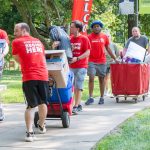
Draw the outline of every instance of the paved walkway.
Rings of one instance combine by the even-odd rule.
[[[14,150],[36,150],[40,149],[45,150],[90,150],[96,143],[100,139],[112,130],[117,126],[135,113],[145,108],[150,106],[150,101],[147,97],[145,101],[139,100],[139,102],[135,104],[133,100],[127,101],[121,101],[120,103],[116,103],[114,99],[107,98],[104,105],[101,106],[97,105],[97,100],[94,105],[88,106],[84,106],[84,111],[79,114],[80,115],[71,116],[71,121],[70,128],[62,128],[61,120],[47,120],[47,133],[43,135],[37,134],[37,141],[31,142],[24,142],[25,130],[24,116],[24,112],[25,104],[14,104],[4,105],[6,118],[4,122],[0,122],[0,150],[9,150],[7,149]]]

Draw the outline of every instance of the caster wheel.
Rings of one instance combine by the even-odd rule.
[[[116,97],[116,103],[119,103],[119,99],[120,98]]]
[[[146,96],[144,94],[142,97],[143,101],[144,101]]]
[[[134,98],[135,102],[136,104],[137,102],[137,98]]]

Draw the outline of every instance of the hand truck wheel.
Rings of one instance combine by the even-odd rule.
[[[68,128],[70,124],[70,117],[68,112],[63,112],[62,115],[61,120],[62,118],[62,124],[64,128]]]
[[[34,124],[37,129],[38,125],[39,116],[38,112],[35,112],[34,117]]]

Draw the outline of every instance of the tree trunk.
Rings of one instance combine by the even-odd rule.
[[[44,38],[44,37],[41,36],[37,31],[32,21],[31,12],[30,14],[30,9],[29,9],[27,0],[12,0],[12,1],[16,7],[17,7],[18,11],[22,17],[24,22],[26,22],[30,27],[31,32],[33,36],[41,40],[41,41],[45,46],[46,49],[50,49],[48,48],[50,47],[47,42]]]
[[[129,39],[132,35],[132,28],[136,26],[136,24],[135,15],[128,15],[128,37]]]

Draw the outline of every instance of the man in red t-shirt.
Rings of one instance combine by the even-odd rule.
[[[33,125],[34,111],[36,106],[38,106],[39,121],[38,124],[39,133],[44,133],[46,132],[45,123],[45,119],[47,115],[47,105],[46,107],[48,96],[49,96],[48,91],[48,73],[46,65],[44,50],[44,47],[42,43],[37,39],[30,36],[30,30],[29,26],[25,23],[18,23],[17,25],[16,23],[14,30],[14,34],[16,39],[12,41],[12,53],[14,57],[14,58],[21,66],[22,77],[23,85],[23,91],[25,95],[27,103],[27,108],[25,112],[25,119],[27,130],[25,139],[27,142],[31,142],[35,139],[33,130],[32,125]]]
[[[7,54],[9,51],[9,45],[8,47],[9,41],[8,36],[6,32],[4,30],[0,29],[0,45],[1,43],[0,50],[0,78],[2,75],[4,63],[4,58]]]
[[[83,85],[86,73],[87,73],[88,61],[88,57],[90,53],[90,44],[89,39],[85,36],[80,34],[80,33],[82,30],[83,26],[81,22],[77,20],[71,23],[71,28],[70,30],[72,35],[70,40],[72,48],[73,56],[72,61],[70,63],[70,68],[72,72],[73,70],[74,76],[74,81],[75,93],[75,103],[73,109],[73,113],[76,114],[77,114],[77,112],[82,110],[82,106],[80,104],[82,95]]]
[[[106,49],[109,55],[116,61],[116,59],[111,50],[109,46],[109,40],[107,36],[103,33],[102,34],[101,30],[103,27],[103,26],[102,22],[98,21],[93,21],[91,25],[91,27],[93,31],[88,37],[90,41],[91,45],[91,49],[89,59],[88,69],[89,81],[89,98],[86,102],[85,104],[88,105],[92,104],[94,101],[93,95],[94,83],[94,79],[95,75],[97,75],[99,80],[100,92],[101,96],[98,104],[104,104],[104,97],[103,99],[104,93],[104,78],[106,74],[106,58],[105,49]]]

